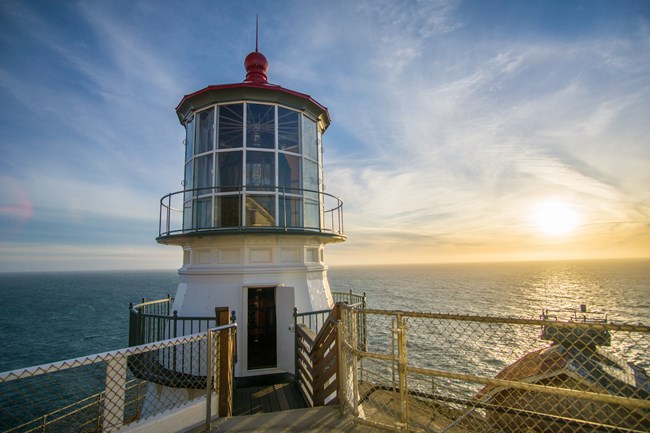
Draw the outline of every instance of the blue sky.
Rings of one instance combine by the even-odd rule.
[[[269,81],[308,94],[329,108],[333,121],[324,138],[326,191],[344,199],[347,243],[328,247],[325,260],[330,264],[629,257],[650,257],[650,1],[334,1],[330,2],[194,1],[4,1],[0,2],[0,270],[177,268],[182,258],[179,248],[156,245],[159,198],[182,187],[184,133],[173,110],[184,95],[212,84],[240,82],[244,77],[243,58],[254,49],[255,13],[260,15],[260,49],[270,61]]]

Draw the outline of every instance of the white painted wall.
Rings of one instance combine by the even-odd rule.
[[[334,306],[327,277],[327,267],[322,261],[325,240],[313,236],[244,234],[240,235],[221,235],[187,239],[183,247],[189,260],[179,271],[180,282],[172,309],[178,312],[179,317],[196,316],[203,317],[214,316],[214,308],[227,306],[236,312],[238,327],[238,362],[235,369],[235,375],[242,376],[285,372],[294,373],[294,360],[293,308],[297,307],[300,312],[328,309]],[[246,364],[247,356],[247,287],[276,287],[276,302],[278,354],[278,369],[248,371]]]

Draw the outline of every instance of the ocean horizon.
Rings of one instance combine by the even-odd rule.
[[[329,266],[328,275],[332,291],[351,291],[368,294],[368,304],[371,308],[528,318],[538,318],[544,308],[567,310],[576,309],[583,303],[592,311],[601,312],[617,323],[650,324],[650,259],[615,259],[609,260],[535,261],[390,265],[365,265]],[[128,345],[128,303],[174,296],[179,281],[177,270],[87,270],[78,271],[0,272],[0,295],[3,299],[4,313],[0,318],[4,344],[0,349],[0,372],[122,348]]]

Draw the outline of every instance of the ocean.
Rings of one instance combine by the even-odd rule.
[[[650,260],[617,260],[613,261],[522,262],[512,263],[411,265],[330,267],[329,280],[333,291],[367,292],[369,308],[532,318],[538,318],[544,308],[573,309],[585,303],[591,311],[604,311],[613,322],[650,324]],[[9,273],[0,274],[0,297],[3,308],[0,317],[0,331],[3,343],[0,347],[0,372],[126,347],[128,339],[128,305],[145,299],[158,299],[174,293],[179,279],[175,270],[163,271],[128,271]]]

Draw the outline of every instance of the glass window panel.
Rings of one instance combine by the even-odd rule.
[[[316,229],[320,229],[319,206],[318,195],[315,193],[305,193],[305,213],[304,220],[305,218],[304,226],[305,228]]]
[[[279,226],[286,227],[302,227],[302,199],[294,197],[290,197],[279,195]]]
[[[203,153],[213,149],[214,125],[214,108],[213,108],[199,112],[197,116],[197,125],[195,149],[195,154]]]
[[[241,198],[240,194],[235,196],[219,196],[215,197],[215,207],[216,227],[237,227],[241,225]]]
[[[275,148],[275,106],[271,105],[253,104],[247,104],[247,112],[246,147],[253,147],[271,149]]]
[[[207,155],[195,158],[194,179],[194,187],[199,190],[197,191],[198,195],[207,194],[213,192],[208,188],[212,188],[213,170],[213,154]]]
[[[289,155],[278,153],[279,177],[279,186],[284,189],[285,192],[292,193],[299,193],[298,189],[301,187],[301,159],[299,156]]]
[[[193,196],[193,191],[189,191],[193,189],[193,161],[190,161],[185,164],[185,175],[184,180],[185,200],[187,200]]]
[[[316,122],[303,115],[302,129],[303,145],[303,152],[305,156],[318,162],[318,152],[317,131],[317,127]]]
[[[248,151],[246,155],[246,185],[248,189],[259,190],[274,190],[275,182],[275,153],[269,152],[264,152]]]
[[[238,190],[243,186],[242,176],[243,168],[242,158],[243,152],[239,151],[232,152],[224,152],[218,153],[217,168],[217,177],[216,181],[219,188],[218,191],[224,192]]]
[[[194,117],[186,125],[185,160],[186,162],[190,160],[193,154],[194,132]]]
[[[306,190],[319,191],[318,184],[318,164],[314,162],[309,160],[304,160],[304,187]]]
[[[194,202],[195,206],[194,213],[195,220],[195,224],[194,228],[208,228],[212,227],[211,209],[212,205],[212,200],[210,196],[206,198],[198,199]]]
[[[219,106],[218,142],[217,149],[239,148],[243,147],[243,104],[231,104]]]
[[[251,227],[270,226],[275,226],[275,195],[247,195],[246,200],[246,225]]]
[[[298,112],[281,107],[278,107],[278,149],[298,153],[300,153],[300,115]]]
[[[188,230],[192,229],[192,200],[191,200],[184,202],[183,217],[183,228],[184,230]]]

